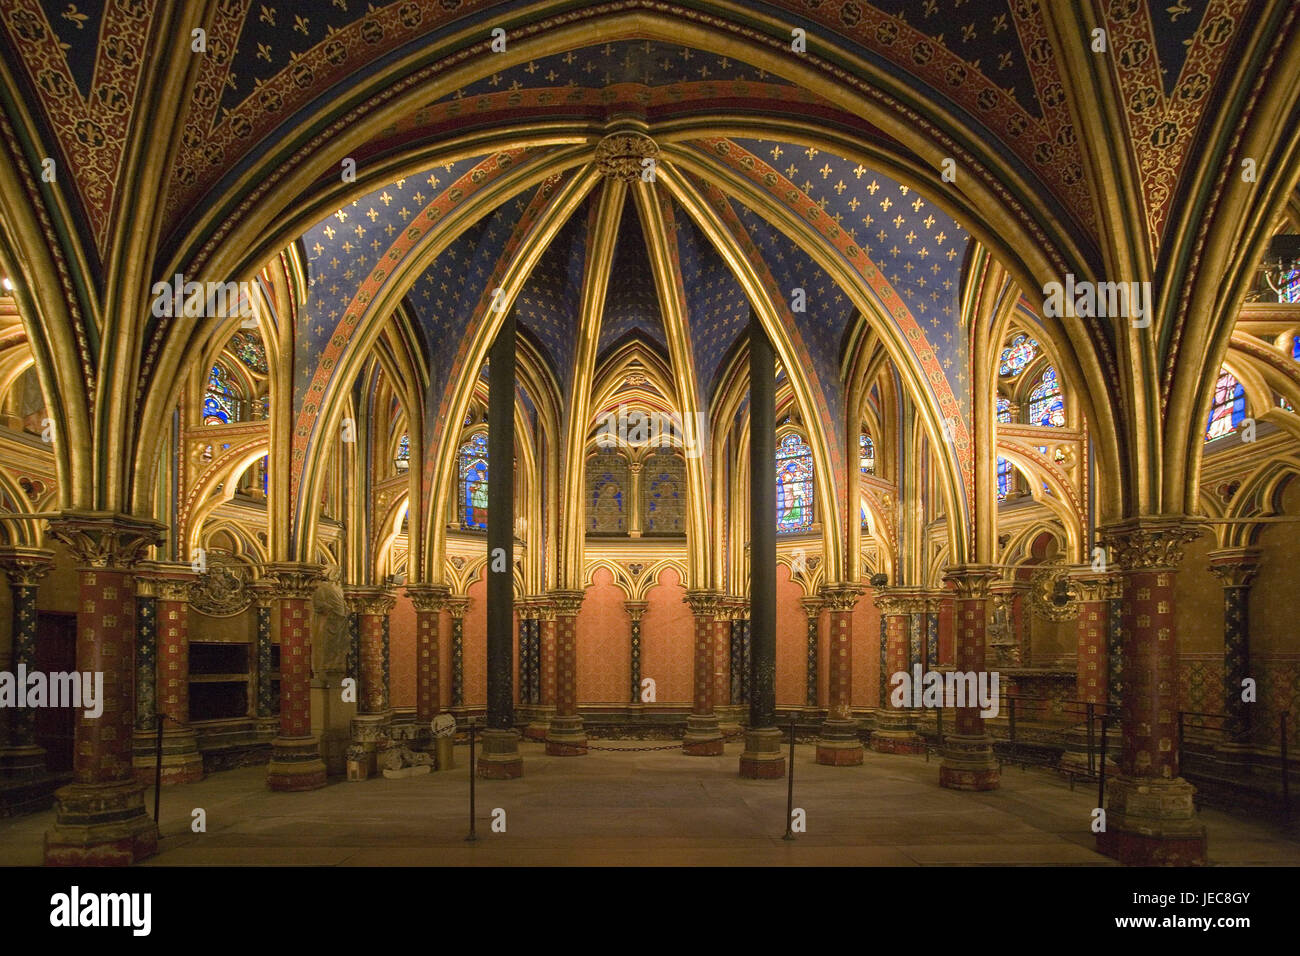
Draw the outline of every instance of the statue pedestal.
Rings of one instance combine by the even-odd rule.
[[[347,761],[346,752],[351,740],[351,723],[357,712],[357,704],[353,701],[343,701],[343,671],[328,671],[324,678],[313,678],[311,685],[312,734],[319,738],[321,756],[325,764],[327,775],[341,776],[347,773]]]

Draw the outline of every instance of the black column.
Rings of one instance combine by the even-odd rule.
[[[489,354],[488,510],[487,531],[488,565],[487,594],[487,724],[489,728],[507,730],[513,727],[512,663],[514,515],[514,402],[516,335],[513,308],[505,317]]]
[[[775,438],[775,356],[773,348],[758,319],[751,311],[750,322],[750,543],[750,606],[751,674],[750,729],[773,727],[775,723],[776,589],[776,495],[774,470]]]

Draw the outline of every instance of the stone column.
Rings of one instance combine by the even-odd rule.
[[[782,731],[776,726],[775,707],[776,608],[776,502],[772,460],[775,449],[775,353],[767,334],[751,309],[749,322],[750,422],[750,568],[749,586],[751,631],[750,694],[749,724],[745,736],[745,748],[739,759],[739,775],[748,778],[780,778],[785,776],[785,757],[782,751]]]
[[[326,767],[320,752],[320,741],[312,732],[310,700],[311,684],[311,634],[310,619],[313,594],[323,576],[323,569],[317,565],[294,563],[280,563],[267,565],[267,573],[275,588],[275,605],[272,616],[273,626],[278,632],[281,652],[280,715],[279,735],[272,741],[272,753],[266,782],[272,790],[291,791],[318,789],[326,784]]]
[[[407,585],[406,593],[412,604],[416,614],[417,723],[426,730],[435,716],[440,712],[441,702],[440,664],[441,614],[450,595],[450,589],[446,587],[421,584]]]
[[[938,668],[941,663],[939,653],[939,620],[943,602],[947,596],[947,591],[941,592],[927,592],[923,594],[924,646],[924,665],[927,670]]]
[[[1107,703],[1109,595],[1113,586],[1109,575],[1087,571],[1071,576],[1078,595],[1079,612],[1076,622],[1077,645],[1075,698],[1080,702],[1073,718],[1078,725],[1067,734],[1066,749],[1061,758],[1061,765],[1092,770],[1096,768],[1099,757],[1101,718],[1108,713]],[[1107,750],[1115,737],[1116,724],[1108,724]],[[1086,705],[1094,704],[1092,725],[1088,726]],[[1088,761],[1089,739],[1094,753],[1092,767]]]
[[[70,512],[50,521],[50,534],[67,545],[78,562],[79,602],[77,625],[77,670],[102,679],[101,713],[89,717],[84,709],[76,712],[74,782],[56,791],[56,821],[45,837],[44,861],[48,865],[129,865],[156,853],[158,834],[156,826],[145,812],[142,787],[133,779],[132,738],[135,711],[133,649],[135,634],[135,590],[130,571],[145,555],[148,548],[164,542],[165,526],[128,516]]]
[[[1097,835],[1097,850],[1128,865],[1201,865],[1206,860],[1206,834],[1193,805],[1194,787],[1179,776],[1176,724],[1178,684],[1173,581],[1186,543],[1199,535],[1194,523],[1178,515],[1130,519],[1101,530],[1112,566],[1118,568],[1123,581],[1123,633],[1122,744],[1119,775],[1107,784],[1106,830]]]
[[[635,707],[640,707],[642,703],[641,674],[641,619],[648,606],[647,601],[625,601],[624,606],[631,620],[630,637],[630,703]]]
[[[805,715],[814,719],[819,716],[818,658],[819,628],[820,616],[824,606],[822,597],[815,596],[801,598],[800,603],[806,615],[806,646]]]
[[[548,735],[550,723],[556,712],[556,610],[549,597],[537,597],[535,601],[535,612],[538,616],[539,630],[539,650],[538,676],[539,684],[539,704],[535,707],[532,721],[525,730],[525,736],[531,740],[545,741]]]
[[[12,603],[12,650],[10,662],[3,667],[17,675],[36,670],[37,598],[39,580],[52,568],[53,552],[36,548],[11,547],[0,550],[0,570],[9,580]],[[47,768],[45,750],[36,744],[35,711],[29,708],[3,708],[0,714],[0,779],[34,779],[44,776]]]
[[[1242,700],[1243,681],[1251,676],[1249,638],[1249,599],[1251,583],[1258,570],[1260,552],[1253,548],[1237,548],[1209,552],[1209,569],[1222,582],[1224,593],[1224,659],[1223,710],[1230,717],[1225,723],[1222,743],[1215,748],[1222,758],[1231,763],[1249,764],[1248,753],[1252,737],[1251,704]]]
[[[910,643],[909,636],[910,613],[908,600],[896,594],[877,591],[874,600],[881,613],[884,638],[883,698],[877,715],[876,728],[870,739],[871,750],[883,753],[917,754],[924,752],[924,742],[916,731],[916,712],[905,699],[900,707],[893,702],[895,684],[893,680],[895,674],[905,673],[911,676],[909,664]]]
[[[861,589],[851,583],[823,588],[823,597],[830,610],[830,636],[828,650],[828,717],[823,726],[817,745],[817,763],[838,766],[862,764],[863,752],[857,721],[853,718],[851,696],[853,632],[853,614]]]
[[[452,618],[451,654],[450,708],[459,719],[465,712],[463,692],[464,617],[470,601],[467,596],[453,595],[445,599],[445,605]]]
[[[715,663],[714,650],[715,629],[714,620],[719,601],[717,592],[706,590],[692,590],[687,592],[685,600],[691,608],[694,618],[693,701],[683,741],[683,753],[695,756],[716,756],[724,753],[724,742],[714,704],[715,683],[714,678]]]
[[[532,606],[531,599],[525,597],[514,604],[518,615],[517,636],[518,650],[517,674],[518,684],[518,697],[517,720],[526,724],[531,716],[530,690],[532,683],[530,650],[532,637]]]
[[[730,658],[730,699],[734,708],[744,704],[747,700],[744,690],[744,678],[745,664],[742,616],[743,610],[739,599],[729,598],[728,643]]]
[[[714,712],[719,720],[719,726],[723,734],[739,732],[739,724],[729,720],[731,699],[729,670],[730,664],[729,632],[730,628],[730,611],[724,595],[720,595],[713,619],[712,649],[713,659],[712,679],[713,683],[712,700]]]
[[[156,598],[156,705],[158,712],[172,719],[164,721],[163,736],[162,778],[164,784],[193,782],[204,778],[203,762],[195,732],[189,725],[189,643],[190,589],[196,579],[188,564],[176,565],[153,564],[145,571],[153,580]],[[152,782],[153,770],[150,766],[148,781]],[[157,743],[150,741],[150,752]]]
[[[584,592],[573,590],[556,590],[549,593],[556,615],[555,629],[556,693],[554,716],[550,719],[546,750],[549,755],[564,756],[587,754],[587,740],[582,718],[578,715],[576,696],[576,618],[584,599]]]
[[[272,614],[275,598],[272,583],[263,579],[251,586],[256,618],[256,643],[255,648],[257,685],[255,710],[259,736],[265,733],[273,735],[278,725],[278,715],[274,706],[273,669],[273,645]]]
[[[358,685],[358,715],[391,715],[388,671],[384,642],[384,625],[395,603],[395,597],[380,587],[354,587],[347,590],[348,601],[358,616],[360,635]]]
[[[644,462],[640,460],[629,462],[630,490],[630,498],[631,506],[628,510],[628,532],[630,538],[638,538],[642,536],[640,505],[641,500],[640,493],[641,474]]]
[[[956,707],[955,732],[945,735],[943,757],[940,768],[940,786],[964,790],[990,790],[999,787],[1000,773],[990,737],[986,729],[978,701],[967,701],[967,706]],[[989,607],[990,583],[998,577],[998,570],[992,566],[968,565],[951,568],[946,576],[956,584],[955,655],[955,671],[978,675],[986,674],[985,641]]]

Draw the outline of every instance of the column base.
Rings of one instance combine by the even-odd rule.
[[[555,707],[548,705],[538,705],[534,710],[532,719],[524,731],[524,737],[529,740],[543,741],[547,739],[550,722],[554,715]]]
[[[577,715],[567,715],[565,716],[552,716],[549,722],[546,739],[546,754],[553,756],[578,756],[587,754],[587,736],[582,718]]]
[[[165,730],[162,738],[161,783],[165,786],[196,782],[204,778],[203,758],[198,748],[197,735],[192,729],[182,728],[173,730]],[[157,740],[155,732],[136,732],[133,742],[133,772],[135,780],[146,787],[153,787],[157,773]]]
[[[720,756],[724,754],[725,744],[717,715],[712,713],[705,715],[689,715],[683,741],[682,750],[685,755],[696,756]]]
[[[915,717],[911,712],[892,709],[882,709],[877,712],[877,725],[870,738],[869,745],[873,752],[899,754],[923,754],[925,750],[925,741],[915,732]]]
[[[739,776],[748,779],[777,779],[784,778],[786,774],[786,763],[783,751],[784,734],[778,727],[748,729],[745,734],[745,748],[740,757],[739,764]]]
[[[362,782],[378,773],[377,759],[378,741],[386,734],[391,722],[391,713],[386,714],[363,714],[353,717],[350,722],[350,743],[345,752],[347,780],[354,782]]]
[[[1089,773],[1087,734],[1085,730],[1076,728],[1066,735],[1065,747],[1058,764],[1058,769],[1080,773]],[[1099,769],[1101,764],[1100,741],[1099,734],[1094,732],[1093,743],[1092,771]],[[1111,754],[1107,761],[1106,770],[1108,776],[1118,775],[1118,763],[1115,755]],[[1108,733],[1107,745],[1109,750],[1117,751],[1119,741]]]
[[[486,729],[480,733],[481,749],[477,764],[477,776],[487,779],[516,779],[523,775],[522,757],[518,749],[519,735],[516,730]]]
[[[131,780],[107,784],[73,784],[56,790],[56,823],[45,835],[44,862],[46,866],[127,866],[149,857],[157,853],[158,833],[156,824],[145,812],[142,788]]]
[[[858,733],[858,726],[856,720],[828,719],[823,725],[820,737],[817,741],[816,762],[823,765],[834,766],[847,766],[860,765],[863,761],[864,752]]]
[[[278,791],[301,791],[318,789],[326,786],[326,767],[319,750],[319,740],[314,737],[277,737],[272,742],[271,760],[268,765],[267,782],[269,788]]]
[[[9,746],[0,748],[0,781],[35,779],[47,775],[46,749],[34,745],[29,746]]]
[[[1000,784],[1000,772],[992,744],[992,738],[986,734],[976,735],[961,735],[953,734],[945,737],[943,744],[943,755],[940,767],[940,786],[951,789],[974,791],[996,790]]]
[[[1199,866],[1207,863],[1207,837],[1205,827],[1198,822],[1193,802],[1195,788],[1184,779],[1148,779],[1120,776],[1108,785],[1105,831],[1097,834],[1097,851],[1126,865],[1147,866]]]

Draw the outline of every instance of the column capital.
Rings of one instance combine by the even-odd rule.
[[[639,601],[629,601],[624,601],[625,609],[634,623],[640,621],[648,606],[648,602],[643,600]]]
[[[1197,519],[1184,515],[1130,518],[1098,529],[1098,536],[1114,564],[1122,571],[1172,571],[1181,563],[1186,545],[1200,536],[1203,524]]]
[[[715,616],[722,597],[719,592],[706,589],[688,590],[683,599],[690,607],[694,616]]]
[[[175,562],[143,562],[135,568],[136,594],[142,597],[154,597],[162,600],[189,603],[191,598],[191,589],[199,578],[190,564]]]
[[[1208,554],[1209,569],[1220,581],[1225,588],[1249,586],[1258,570],[1261,552],[1256,548],[1235,548],[1212,551]]]
[[[549,592],[550,601],[557,614],[568,616],[576,615],[580,609],[585,595],[585,591],[564,589],[557,589]]]
[[[1092,571],[1088,565],[1070,573],[1070,579],[1075,588],[1080,602],[1093,603],[1107,600],[1113,597],[1119,597],[1118,589],[1122,586],[1114,574],[1107,572]]]
[[[469,606],[469,597],[466,595],[456,595],[452,594],[444,598],[444,602],[443,607],[451,613],[454,620],[462,620]]]
[[[884,616],[896,616],[906,613],[906,598],[904,593],[896,589],[884,590],[878,588],[873,597],[873,601]]]
[[[937,590],[928,590],[923,592],[920,596],[924,603],[924,611],[927,613],[938,613],[942,608],[945,601],[951,600],[954,596],[954,592],[947,589],[941,589]]]
[[[36,586],[39,580],[47,574],[53,566],[54,552],[44,549],[13,546],[0,548],[0,572],[6,576],[12,586]]]
[[[355,613],[366,615],[386,615],[394,608],[396,599],[393,593],[379,586],[360,587],[356,586],[350,586],[344,589],[345,596],[349,609]]]
[[[800,604],[810,621],[814,621],[819,618],[822,610],[827,606],[822,596],[818,595],[806,596],[800,599]]]
[[[860,585],[848,583],[841,583],[832,585],[824,585],[820,591],[821,599],[823,606],[836,611],[851,611],[855,608],[860,596],[864,593],[864,588]]]
[[[274,597],[284,599],[311,599],[319,583],[325,579],[324,567],[320,565],[291,562],[266,564],[266,577]]]
[[[166,526],[158,522],[118,513],[65,511],[59,517],[49,519],[49,531],[54,538],[66,544],[82,567],[127,570],[141,561],[150,547],[161,545],[165,540]]]
[[[417,612],[426,611],[438,611],[446,607],[451,591],[449,587],[441,585],[419,584],[407,584],[404,592]]]
[[[991,565],[968,564],[950,567],[945,573],[945,580],[952,581],[955,585],[954,596],[960,600],[973,600],[984,599],[989,596],[992,584],[1000,577],[1000,569]]]
[[[276,590],[275,585],[268,577],[263,577],[251,582],[248,586],[255,606],[259,608],[270,608],[276,597]]]
[[[550,597],[546,595],[536,595],[531,600],[531,606],[533,614],[538,620],[545,621],[554,621],[556,614],[555,608]]]

